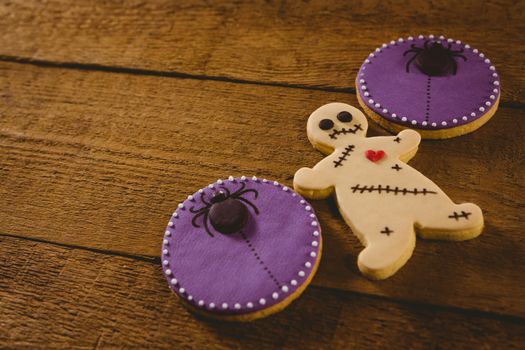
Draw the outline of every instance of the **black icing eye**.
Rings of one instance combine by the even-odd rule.
[[[324,130],[328,130],[333,128],[334,124],[332,120],[328,119],[324,119],[320,121],[319,125],[320,129]]]
[[[343,111],[339,113],[338,112],[337,118],[339,121],[344,122],[351,122],[353,117],[352,116],[348,111]]]

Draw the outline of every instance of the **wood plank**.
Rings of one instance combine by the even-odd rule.
[[[30,349],[84,349],[149,348],[161,349],[186,348],[210,349],[253,348],[261,349],[282,348],[316,349],[320,348],[409,348],[413,349],[444,348],[519,348],[525,344],[525,323],[521,320],[506,319],[481,314],[465,314],[457,311],[406,305],[358,295],[334,292],[326,289],[312,287],[286,310],[269,318],[246,324],[219,322],[196,318],[181,305],[167,287],[159,265],[142,261],[0,236],[0,304],[2,311],[0,315],[0,347],[5,348]]]
[[[322,104],[336,100],[358,105],[353,95],[286,88],[57,69],[45,69],[23,65],[2,63],[0,67],[0,209],[0,232],[64,243],[157,258],[162,234],[168,218],[178,202],[197,189],[221,177],[257,174],[290,185],[294,172],[300,167],[314,164],[323,157],[313,150],[306,137],[305,124],[308,114]],[[332,201],[319,201],[314,203],[324,229],[325,253],[315,284],[408,300],[482,310],[524,317],[525,308],[523,276],[525,272],[525,242],[522,238],[524,194],[524,150],[520,143],[525,125],[524,111],[502,108],[488,124],[473,134],[443,142],[426,140],[412,163],[415,167],[428,174],[456,201],[474,201],[484,209],[487,227],[483,235],[469,242],[432,242],[419,240],[413,258],[395,277],[383,282],[372,282],[361,276],[356,268],[356,257],[362,247],[342,221]],[[386,134],[372,123],[371,135]]]
[[[239,79],[281,84],[289,84],[342,89],[352,88],[357,69],[369,53],[386,41],[418,34],[442,34],[461,39],[484,52],[496,65],[502,77],[502,102],[507,103],[524,102],[525,70],[519,57],[525,57],[525,47],[522,43],[522,34],[525,30],[525,6],[523,2],[509,1],[482,2],[476,1],[443,1],[438,4],[424,1],[410,1],[401,5],[394,0],[354,1],[269,2],[259,1],[225,3],[221,2],[205,3],[191,1],[119,2],[54,1],[33,1],[8,2],[0,5],[0,22],[5,30],[0,33],[0,55],[61,62],[72,62]]]

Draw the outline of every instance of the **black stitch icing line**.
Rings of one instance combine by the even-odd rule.
[[[343,128],[340,130],[338,130],[334,129],[333,132],[328,136],[333,139],[337,139],[337,135],[341,134],[345,135],[349,133],[354,134],[359,130],[363,130],[361,126],[361,124],[354,124],[354,129],[349,129]]]
[[[463,211],[462,210],[460,214],[454,211],[453,214],[448,216],[449,218],[454,219],[457,221],[459,221],[460,218],[466,218],[464,219],[469,220],[469,217],[467,217],[473,213]]]
[[[429,190],[425,188],[421,189],[413,188],[414,189],[402,188],[397,187],[391,188],[389,184],[385,186],[380,184],[376,186],[375,185],[369,186],[365,185],[361,187],[358,183],[357,185],[351,187],[353,193],[358,193],[362,194],[366,192],[370,193],[374,192],[378,192],[379,194],[384,193],[388,194],[392,193],[395,195],[401,194],[404,196],[408,194],[418,195],[437,194],[437,192]]]
[[[342,154],[338,159],[337,161],[333,161],[335,169],[336,168],[339,166],[342,166],[342,162],[346,161],[347,159],[347,155],[348,157],[355,147],[354,145],[348,145],[342,153]]]
[[[240,234],[245,241],[252,252],[257,261],[261,264],[263,268],[269,276],[272,281],[276,284],[279,289],[282,287],[271,271],[264,262],[255,249],[245,234],[241,230]]]
[[[385,235],[390,236],[391,233],[393,233],[395,232],[387,227],[389,226],[387,226],[383,229],[385,230],[380,231],[381,234],[387,234]]]
[[[403,168],[401,167],[397,164],[396,164],[390,168],[393,169],[397,171],[399,171]]]

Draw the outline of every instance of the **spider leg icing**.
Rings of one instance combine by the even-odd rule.
[[[221,186],[221,190],[222,188],[226,193],[227,197],[230,197],[231,195],[231,194],[228,188],[227,188],[223,186]]]
[[[204,227],[206,231],[209,236],[214,237],[214,236],[211,232],[208,225],[208,219],[209,211],[205,210],[203,210],[203,211],[194,216],[192,220],[192,225],[197,228],[198,228],[202,227],[200,226],[196,223],[196,221],[200,216],[204,215],[203,222]]]
[[[241,201],[249,205],[254,211],[257,216],[259,213],[259,212],[256,206],[248,200],[242,197],[236,197],[236,199]]]
[[[415,44],[412,44],[410,49],[404,52],[403,55],[404,56],[408,53],[415,53],[415,55],[407,62],[406,67],[406,71],[408,74],[409,70],[409,66],[412,62],[424,49],[416,47]],[[426,42],[425,43],[426,45]]]
[[[464,51],[464,49],[459,49],[461,50],[450,50],[451,53],[463,53]]]
[[[467,58],[466,57],[462,55],[457,52],[453,52],[453,55],[451,56],[455,57],[459,57],[463,59],[465,61],[467,61]],[[462,49],[461,52],[463,51]]]
[[[204,196],[204,192],[200,194],[201,201],[208,206],[212,205],[211,204],[205,200]]]
[[[249,189],[245,190],[241,192],[239,192],[236,196],[234,193],[234,198],[237,198],[238,200],[238,197],[246,193],[251,192],[255,194],[254,198],[257,199],[258,195],[258,192],[254,189]]]
[[[197,219],[204,214],[205,214],[205,211],[201,211],[201,212],[194,216],[192,220],[192,224],[193,226],[198,228],[200,227],[196,222]]]
[[[244,182],[241,182],[241,187],[235,191],[235,192],[231,194],[231,196],[236,197],[245,187],[246,186]],[[230,197],[230,194],[229,195]]]
[[[206,206],[199,209],[195,210],[193,209],[196,207],[192,207],[188,210],[191,210],[189,211],[195,214],[207,209],[209,209],[209,206]]]
[[[403,54],[404,57],[407,53],[414,52],[418,53],[422,51],[423,49],[416,47],[414,43],[413,45],[412,43],[411,48],[412,49],[406,50]]]
[[[204,217],[203,221],[204,225],[206,231],[209,236],[214,237],[214,236],[211,232],[208,225],[208,221],[209,211],[205,211]]]
[[[457,63],[454,59],[453,56],[450,60],[452,65],[453,75],[456,75],[457,69]]]
[[[414,61],[419,54],[421,52],[416,53],[407,63],[406,66],[406,70],[407,74],[409,72],[409,68],[410,64]]]

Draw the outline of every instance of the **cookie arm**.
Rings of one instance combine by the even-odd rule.
[[[393,141],[392,149],[398,154],[400,159],[405,162],[409,161],[416,153],[421,140],[420,134],[416,131],[409,129],[405,129],[396,136],[389,138]]]
[[[295,173],[293,183],[295,191],[307,198],[314,199],[323,199],[327,197],[332,193],[334,187],[331,177],[326,171],[323,171],[322,163],[327,160],[326,158],[313,168],[301,168]]]

